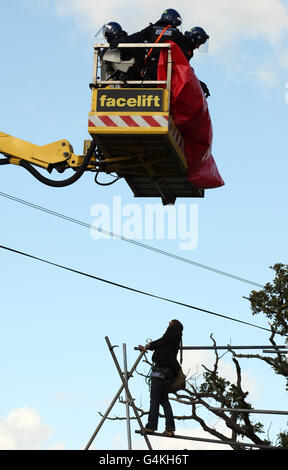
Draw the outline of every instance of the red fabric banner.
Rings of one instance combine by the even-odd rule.
[[[172,63],[172,75],[170,111],[176,125],[184,140],[185,148],[185,154],[188,166],[187,179],[197,187],[201,189],[216,188],[225,184],[220,175],[216,164],[212,155],[212,150],[213,130],[207,102],[198,79],[181,50],[175,43],[171,42]],[[167,49],[161,49],[158,65],[157,80],[166,80],[167,66]]]

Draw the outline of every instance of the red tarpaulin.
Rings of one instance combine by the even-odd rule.
[[[188,166],[187,179],[197,187],[203,189],[214,188],[219,187],[224,185],[211,152],[212,148],[213,132],[207,101],[204,95],[199,81],[184,55],[178,46],[174,43],[169,41],[171,45],[172,61],[172,71],[171,98],[170,111],[175,123],[181,134],[184,140],[185,148],[185,154]],[[161,49],[158,66],[157,80],[166,80],[167,68],[167,49]]]

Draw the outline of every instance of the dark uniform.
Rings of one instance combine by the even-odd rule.
[[[105,55],[106,49],[103,49],[100,54],[101,59],[104,59],[104,62],[102,66],[104,70],[111,70],[111,76],[115,80],[124,80],[124,82],[128,80],[140,80],[140,74],[144,64],[144,56],[145,50],[141,51],[141,49],[131,48],[118,48],[121,54],[121,61],[127,61],[133,58],[135,59],[135,63],[129,68],[128,72],[124,73],[119,71],[115,72],[109,63],[105,65]],[[119,43],[125,43],[130,42],[127,40],[128,36],[127,31],[121,30],[113,34],[111,38],[106,38],[111,50],[117,47]]]
[[[159,42],[165,42],[170,40],[176,43],[180,48],[188,60],[188,62],[193,55],[193,47],[190,41],[176,27],[166,24],[168,23],[160,20],[153,24],[151,24],[146,28],[127,37],[125,42],[132,43],[142,43],[146,42],[151,43],[155,43],[165,28],[169,26],[164,32]],[[160,52],[160,48],[154,48],[147,61],[145,64],[144,55],[143,56],[143,63],[145,66],[145,79],[151,79],[149,80],[157,79],[157,68]],[[143,47],[143,54],[145,50]]]

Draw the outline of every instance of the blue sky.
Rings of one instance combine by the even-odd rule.
[[[121,383],[104,339],[108,335],[122,364],[122,344],[126,342],[129,366],[136,358],[135,345],[161,336],[171,318],[178,318],[184,323],[184,345],[209,345],[211,332],[219,344],[268,344],[268,332],[132,293],[9,253],[1,251],[1,301],[0,366],[2,379],[0,413],[0,448],[82,449],[99,422],[99,411],[105,411]],[[208,0],[194,7],[185,0],[176,5],[183,18],[183,30],[201,24],[210,34],[210,54],[197,54],[191,63],[200,79],[208,84],[211,94],[208,102],[214,129],[213,154],[225,183],[225,187],[207,191],[204,200],[178,200],[175,206],[198,204],[198,242],[195,250],[185,251],[179,249],[179,239],[139,240],[157,248],[262,284],[272,279],[271,265],[277,262],[287,263],[287,219],[286,215],[287,185],[288,2],[283,0],[213,2]],[[105,21],[119,21],[130,34],[156,20],[165,8],[176,6],[160,1],[154,9],[151,2],[107,1],[100,12],[94,1],[60,0],[14,0],[3,5],[1,12],[1,99],[0,131],[41,145],[64,138],[70,140],[76,154],[82,152],[83,140],[88,138],[87,119],[89,110],[94,34]],[[249,285],[143,249],[117,239],[95,239],[88,228],[79,226],[0,197],[1,223],[1,244],[129,286],[267,327],[265,317],[253,318],[245,298],[253,288]],[[92,208],[101,203],[112,213],[115,197],[121,198],[122,208],[134,203],[143,215],[146,203],[155,204],[155,200],[137,200],[122,180],[107,189],[96,186],[91,174],[85,174],[75,185],[61,189],[55,189],[42,185],[23,169],[12,165],[1,167],[1,191],[88,223],[96,220]],[[284,380],[259,362],[243,361],[244,378],[251,393],[251,402],[255,408],[277,409],[287,403]],[[127,448],[125,423],[106,422],[94,443],[95,448]],[[200,370],[202,362],[211,363],[211,354],[186,353],[184,366],[192,372]],[[261,417],[273,438],[286,424],[285,417]],[[148,406],[149,390],[137,376],[131,387],[134,396]],[[202,435],[196,424],[178,422],[179,433]],[[233,374],[228,355],[223,358],[223,369],[229,378]],[[154,448],[171,445],[164,440],[151,442]],[[124,413],[124,405],[117,405],[111,414]],[[145,445],[133,434],[134,448]]]

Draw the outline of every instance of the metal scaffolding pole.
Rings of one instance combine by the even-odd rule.
[[[276,354],[288,354],[288,349],[285,350],[287,351],[281,350],[283,351],[279,350],[271,350],[265,349],[267,350],[262,350],[263,353]]]
[[[276,346],[271,345],[267,345],[261,346],[255,345],[239,346],[228,345],[224,346],[183,346],[182,350],[217,350],[240,349],[238,350],[244,349],[242,350],[249,349],[265,349],[273,351],[280,349],[284,349],[287,348],[287,345],[274,345]]]
[[[161,433],[154,432],[152,433],[147,433],[150,435],[158,437],[166,437],[166,439],[178,439],[196,441],[208,443],[213,443],[218,444],[235,446],[242,447],[256,448],[274,450],[285,450],[285,449],[277,447],[264,445],[260,444],[254,444],[242,442],[232,441],[230,440],[224,441],[213,439],[200,438],[180,435],[175,435],[172,437],[167,438],[167,436],[165,436]],[[137,430],[134,432],[141,435],[141,431]]]
[[[264,350],[269,350],[269,352],[282,352],[279,350],[282,350],[286,348],[286,353],[288,352],[287,347],[287,345],[274,345],[276,346],[270,345],[255,345],[239,346],[228,345],[224,346],[184,346],[180,349],[185,350],[227,350],[231,349],[236,350],[254,349],[255,350],[260,349]],[[134,347],[134,350],[140,350],[139,347]]]
[[[244,413],[273,414],[284,415],[288,415],[288,411],[272,410],[251,409],[229,408],[225,408],[209,407],[209,410],[213,411],[230,412]]]
[[[153,450],[149,440],[142,424],[139,414],[135,405],[129,389],[128,387],[128,383],[125,379],[123,375],[117,359],[112,346],[108,337],[106,335],[105,339],[109,348],[111,354],[118,372],[121,379],[124,387],[126,391],[129,401],[130,402],[143,435],[149,450]]]
[[[92,443],[102,426],[109,414],[117,400],[119,396],[125,388],[123,384],[122,384],[112,401],[110,405],[106,411],[97,427],[88,442],[84,449],[84,450],[88,450],[90,447]],[[131,378],[132,374],[141,360],[146,351],[147,350],[142,350],[137,359],[132,367],[129,371],[127,381]]]
[[[131,433],[130,418],[130,413],[129,404],[130,402],[127,393],[126,389],[125,391],[125,398],[126,414],[127,428],[127,432],[128,450],[132,449]],[[123,344],[123,363],[124,369],[123,367],[124,376],[126,383],[128,382],[127,361],[127,355],[126,344]]]

